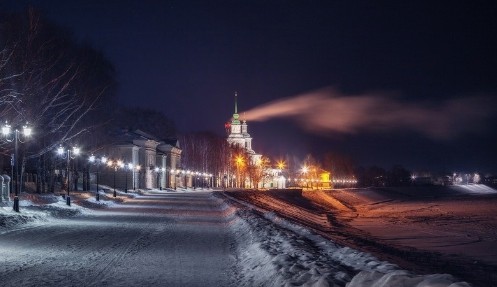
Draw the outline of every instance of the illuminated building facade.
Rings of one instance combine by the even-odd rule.
[[[235,100],[234,113],[231,122],[227,124],[227,129],[229,129],[229,134],[227,140],[230,145],[235,145],[239,147],[244,149],[249,156],[252,162],[255,163],[259,161],[262,155],[256,153],[252,148],[252,138],[248,132],[248,126],[246,120],[240,121],[240,117],[238,113],[237,102],[237,93],[235,93]]]
[[[182,151],[179,145],[179,141],[175,139],[167,140],[161,140],[152,135],[140,130],[123,130],[114,136],[115,142],[102,149],[101,153],[107,157],[108,161],[121,161],[126,165],[115,169],[102,167],[100,171],[100,179],[101,183],[109,186],[114,186],[114,176],[116,180],[116,188],[123,189],[127,186],[130,190],[134,187],[140,189],[158,189],[159,187],[168,188],[178,185],[176,182],[177,178],[170,175],[170,171],[177,169],[181,166],[181,155]],[[125,168],[129,164],[133,165],[134,169]],[[159,171],[155,170],[159,167]]]
[[[240,115],[238,114],[237,99],[237,93],[235,93],[235,98],[234,113],[230,122],[227,123],[225,127],[228,133],[227,140],[228,143],[233,146],[237,146],[243,149],[247,155],[252,165],[259,165],[261,161],[262,155],[255,152],[252,148],[252,138],[248,132],[248,126],[246,120],[240,119]],[[264,179],[259,182],[257,188],[285,188],[286,183],[285,178],[281,175],[281,171],[275,172],[275,169],[269,168],[261,171],[264,175]],[[236,186],[249,187],[256,185],[253,182],[251,183],[249,178],[244,178],[241,185],[238,178]]]

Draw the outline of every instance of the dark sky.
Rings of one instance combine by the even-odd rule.
[[[173,119],[181,132],[206,130],[224,134],[223,126],[233,112],[233,93],[239,91],[239,110],[250,110],[268,102],[331,87],[345,95],[364,95],[372,92],[394,94],[399,104],[436,106],[455,99],[480,96],[486,97],[488,105],[497,105],[497,1],[204,1],[49,1],[0,1],[1,9],[19,9],[28,3],[38,8],[49,18],[73,31],[76,37],[102,50],[114,63],[119,74],[119,99],[125,105],[158,109]],[[497,137],[494,109],[474,126],[449,138],[434,138],[409,128],[379,129],[363,127],[354,133],[304,128],[299,118],[280,118],[259,122],[249,122],[249,131],[254,138],[253,144],[255,151],[273,156],[287,153],[302,156],[311,151],[317,155],[328,150],[348,155],[361,165],[379,164],[387,168],[398,162],[412,169],[460,171],[497,171]],[[331,115],[322,114],[323,119]]]

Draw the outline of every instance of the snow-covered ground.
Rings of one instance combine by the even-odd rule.
[[[361,250],[371,252],[384,260],[395,262],[407,269],[423,274],[434,272],[453,273],[481,286],[497,286],[497,248],[497,190],[481,185],[447,187],[416,187],[385,189],[318,190],[292,191],[284,192],[261,191],[229,192],[231,196],[258,206],[266,210],[270,210],[314,228],[322,235],[346,246],[353,246]]]
[[[26,197],[21,203],[21,214],[14,213],[9,206],[0,208],[0,286],[253,286],[420,286],[470,286],[449,275],[417,275],[370,255],[345,246],[341,246],[277,215],[246,204],[241,204],[219,193],[209,191],[183,192],[150,191],[137,194],[120,193],[117,199],[107,196],[97,203],[91,193],[72,193],[73,205],[69,208],[62,198],[51,195]]]

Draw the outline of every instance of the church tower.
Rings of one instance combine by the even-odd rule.
[[[234,113],[232,117],[231,126],[231,134],[240,134],[241,132],[241,128],[238,111],[237,110],[237,94],[235,91],[235,98]]]
[[[248,126],[245,120],[243,120],[243,124],[240,120],[240,115],[238,114],[237,99],[237,94],[235,91],[235,98],[234,113],[230,125],[230,133],[227,139],[228,143],[237,145],[247,150],[247,152],[251,154],[256,154],[252,149],[251,145],[252,139],[248,133]]]

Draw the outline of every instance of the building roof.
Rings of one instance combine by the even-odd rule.
[[[160,139],[155,136],[144,131],[138,129],[133,131],[124,129],[119,132],[115,135],[115,140],[114,144],[122,145],[129,144],[133,144],[133,141],[138,140],[146,140],[155,141],[159,144],[165,144],[170,145],[177,148],[180,148],[178,140],[173,138],[169,139]]]

